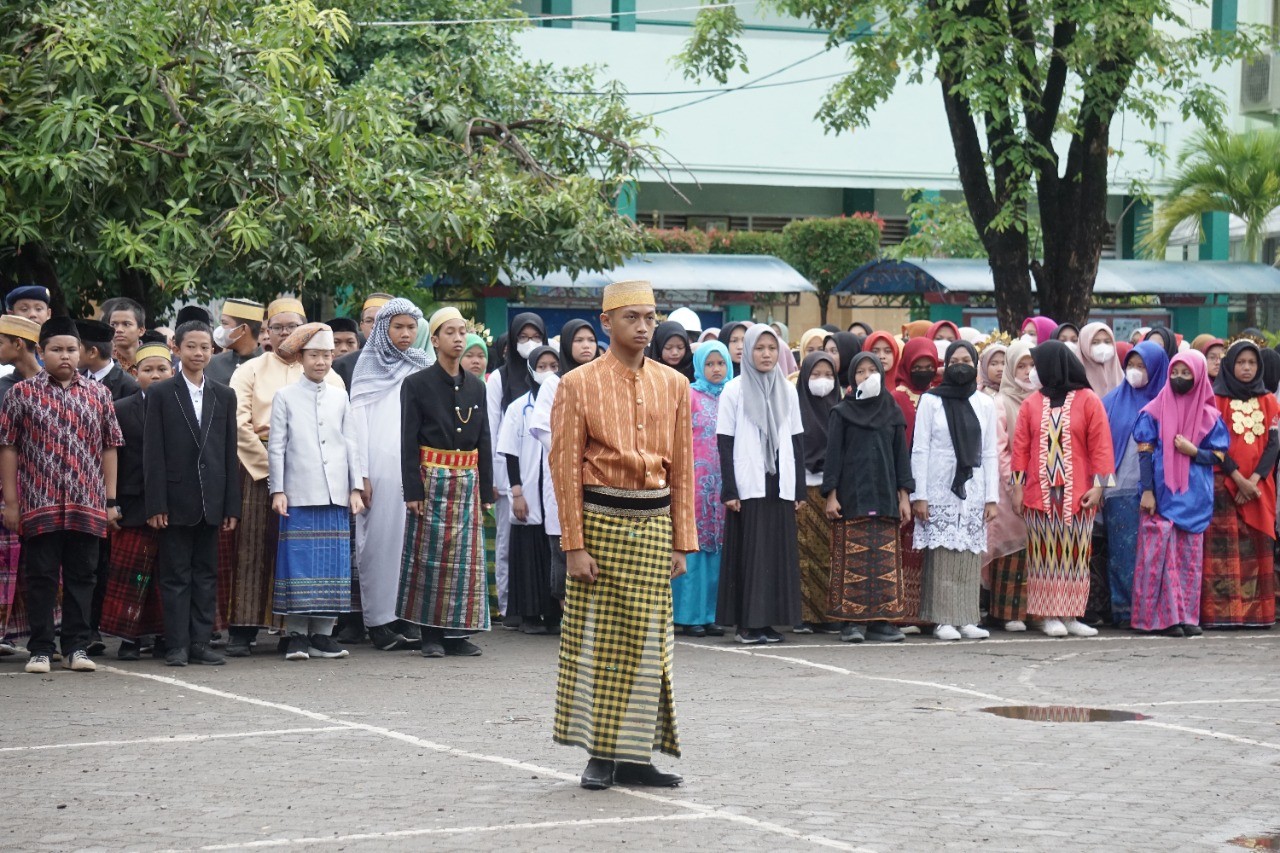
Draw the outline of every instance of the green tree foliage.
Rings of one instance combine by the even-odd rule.
[[[1217,128],[1222,118],[1222,96],[1205,74],[1256,49],[1263,42],[1260,32],[1209,32],[1193,24],[1190,17],[1207,18],[1207,0],[964,0],[762,0],[766,8],[803,19],[828,32],[827,46],[847,56],[851,72],[830,89],[817,115],[835,133],[866,126],[901,81],[938,80],[965,199],[995,276],[997,306],[1002,325],[1011,328],[1032,310],[1032,275],[1042,310],[1059,319],[1081,322],[1087,314],[1107,224],[1108,167],[1115,155],[1109,134],[1113,118],[1123,110],[1134,123],[1150,128],[1169,110],[1177,110],[1184,119]],[[688,74],[726,80],[729,69],[744,65],[744,54],[725,45],[743,31],[734,7],[702,10],[681,59]],[[1043,227],[1043,256],[1034,259],[1028,225],[1033,204]]]
[[[821,319],[825,325],[831,292],[850,272],[878,255],[882,224],[879,218],[869,214],[856,214],[850,217],[797,220],[790,223],[783,230],[784,259],[803,275],[817,288]]]
[[[766,255],[782,257],[785,251],[785,238],[780,232],[760,231],[713,231],[708,234],[710,244],[708,251],[713,254]]]
[[[904,192],[903,196],[908,202],[909,235],[901,243],[888,249],[883,253],[888,257],[899,260],[942,258],[978,259],[987,257],[987,251],[973,224],[967,204],[948,201],[938,195],[927,195],[915,188]],[[1037,222],[1031,218],[1028,223],[1032,236],[1031,244],[1034,252],[1040,240]]]
[[[555,91],[597,89],[584,69],[557,72],[521,61],[512,42],[512,25],[388,28],[361,26],[374,19],[492,18],[512,15],[510,4],[491,0],[379,3],[356,0],[323,8],[308,0],[178,2],[174,0],[61,1],[0,3],[0,288],[37,280],[82,309],[90,299],[124,293],[158,310],[178,296],[327,292],[338,284],[408,293],[425,272],[441,273],[475,286],[491,284],[502,269],[576,270],[614,263],[640,246],[637,230],[612,210],[612,201],[635,164],[654,156],[640,141],[649,125],[628,113],[620,90],[599,97],[568,97]]]

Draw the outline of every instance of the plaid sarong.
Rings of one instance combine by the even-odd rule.
[[[990,585],[991,595],[989,611],[993,618],[1005,621],[1027,621],[1027,603],[1026,548],[1013,553],[993,559],[990,564]]]
[[[111,533],[109,570],[100,624],[100,632],[135,642],[148,635],[163,635],[164,627],[158,580],[155,575],[158,564],[159,536],[155,530],[146,526],[122,528]]]
[[[232,626],[283,628],[283,618],[273,615],[273,592],[279,525],[279,517],[271,510],[269,489],[267,478],[257,481],[242,466],[242,508],[237,533],[237,552],[232,574],[229,621]]]
[[[16,534],[12,533],[0,526],[0,637],[26,635],[29,631],[19,582],[20,574],[20,537]]]
[[[421,451],[420,473],[423,479],[425,495],[424,514],[421,518],[408,511],[396,611],[397,617],[428,627],[470,631],[490,630],[490,621],[476,452],[439,451],[424,447]]]
[[[273,611],[277,614],[334,614],[348,612],[350,608],[351,573],[350,510],[342,505],[289,506],[289,515],[280,519],[278,548],[275,571]]]
[[[654,749],[678,757],[680,753],[672,683],[672,652],[674,643],[670,578],[672,526],[669,514],[631,519],[589,510],[584,511],[585,548],[598,564],[599,574],[594,583],[586,584],[568,578],[561,638],[553,739],[559,744],[583,747],[592,757],[648,764]]]
[[[225,632],[230,625],[229,618],[234,568],[237,557],[238,527],[229,531],[220,528],[218,533],[216,570],[217,574],[217,599],[213,632]]]

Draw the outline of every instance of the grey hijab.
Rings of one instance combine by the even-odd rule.
[[[743,407],[746,419],[761,431],[766,473],[777,474],[777,459],[781,442],[789,437],[784,434],[782,425],[787,422],[789,399],[787,394],[788,382],[781,366],[781,343],[776,332],[767,324],[754,324],[746,330],[742,359]],[[763,372],[754,367],[753,350],[762,335],[772,336],[779,347],[779,360],[769,372]]]

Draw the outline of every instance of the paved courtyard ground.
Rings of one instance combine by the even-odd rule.
[[[1003,634],[989,641],[945,644],[918,637],[898,646],[844,646],[831,637],[794,637],[781,645],[746,649],[721,639],[679,642],[675,687],[685,758],[657,760],[687,777],[679,790],[585,792],[576,784],[585,756],[550,742],[556,641],[499,630],[480,639],[483,658],[426,660],[411,652],[382,653],[360,645],[347,660],[289,663],[269,653],[216,668],[169,669],[156,660],[122,665],[105,656],[97,674],[25,675],[20,657],[0,660],[0,775],[6,791],[0,850],[237,850],[264,847],[328,850],[722,850],[1235,850],[1280,828],[1280,632],[1219,633],[1188,641],[1110,633],[1086,641]],[[1043,722],[999,717],[981,709],[1011,705],[1100,707],[1149,717],[1127,722]]]

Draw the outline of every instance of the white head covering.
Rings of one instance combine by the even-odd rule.
[[[409,299],[395,298],[383,305],[376,315],[374,327],[359,357],[352,376],[350,399],[353,407],[371,404],[398,385],[404,376],[429,366],[428,356],[423,350],[412,347],[402,352],[389,339],[389,325],[394,316],[406,315],[421,321],[423,314]]]
[[[702,322],[695,312],[686,307],[681,307],[671,312],[667,320],[680,323],[688,333],[702,333]]]
[[[777,458],[782,440],[789,440],[789,435],[784,435],[782,424],[786,421],[789,400],[786,391],[788,384],[780,359],[768,373],[756,369],[752,355],[755,346],[761,335],[772,335],[779,343],[779,358],[785,346],[774,329],[764,324],[753,324],[746,330],[742,359],[743,409],[747,420],[761,431],[765,470],[770,474],[777,473]]]

